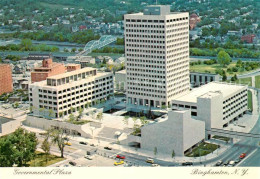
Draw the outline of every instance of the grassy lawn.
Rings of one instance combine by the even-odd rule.
[[[190,64],[190,71],[193,72],[207,73],[209,72],[215,74],[216,69],[222,69],[226,71],[227,76],[234,76],[236,74],[238,75],[248,73],[251,71],[245,71],[247,70],[235,72],[227,72],[227,68],[231,68],[236,66],[236,62],[231,62],[229,65],[224,68],[220,65],[218,64],[208,65],[201,63],[203,64],[197,65],[195,65],[191,66]]]
[[[252,78],[250,77],[246,78],[242,78],[237,80],[231,83],[233,83],[242,84],[250,86],[252,86]],[[230,80],[225,81],[228,82],[228,83],[232,81]]]
[[[248,108],[252,110],[253,108],[252,95],[252,93],[249,89],[248,92]]]
[[[37,151],[36,152],[36,158],[27,163],[29,166],[30,167],[44,167],[54,164],[63,160],[65,160],[65,158],[62,158],[58,156],[52,155],[51,154],[48,156],[48,160],[46,164],[46,161],[45,154],[41,152]]]
[[[185,154],[185,156],[190,157],[197,157],[206,155],[213,152],[214,151],[218,148],[220,147],[217,145],[204,142],[203,142],[193,149],[192,148],[192,152],[189,152]]]
[[[221,140],[226,141],[226,142],[230,140],[230,138],[221,136],[214,135],[216,136],[213,136],[212,138]]]
[[[256,88],[260,88],[260,76],[256,76],[255,79],[255,86]]]

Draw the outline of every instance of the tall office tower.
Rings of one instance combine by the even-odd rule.
[[[153,5],[145,8],[143,13],[127,14],[124,17],[125,23],[125,54],[127,59],[126,63],[127,81],[127,97],[128,103],[139,105],[157,107],[170,104],[171,100],[179,96],[188,92],[190,87],[189,78],[189,13],[170,12],[170,6]]]

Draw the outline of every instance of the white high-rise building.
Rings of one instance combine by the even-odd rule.
[[[189,13],[170,12],[170,6],[153,5],[145,8],[144,13],[128,14],[124,15],[125,23],[125,54],[127,59],[126,63],[127,81],[127,97],[128,103],[139,105],[157,107],[170,104],[173,99],[188,92],[190,87],[189,72]]]

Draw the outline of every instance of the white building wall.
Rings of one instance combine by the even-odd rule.
[[[169,111],[167,120],[145,126],[141,128],[141,148],[148,150],[153,151],[156,146],[158,153],[169,154],[167,155],[171,156],[173,151],[174,150],[176,156],[184,156],[184,151],[190,148],[195,145],[201,141],[205,138],[205,126],[204,122],[191,119],[190,111]]]

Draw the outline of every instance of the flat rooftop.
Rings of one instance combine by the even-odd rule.
[[[60,79],[66,77],[70,77],[68,76],[79,74],[84,72],[96,70],[95,68],[87,67],[85,68],[84,68],[76,70],[73,71],[60,74],[49,77],[46,79]]]
[[[221,93],[222,93],[223,97],[225,98],[240,90],[245,88],[247,86],[232,84],[216,82],[212,82],[197,88],[196,88],[191,91],[187,94],[173,100],[174,101],[180,101],[193,103],[197,103],[197,97],[203,96],[205,97],[209,97],[214,95],[212,94]],[[213,95],[210,95],[211,94]]]
[[[1,125],[8,122],[13,121],[15,120],[13,119],[0,116],[0,125]]]

